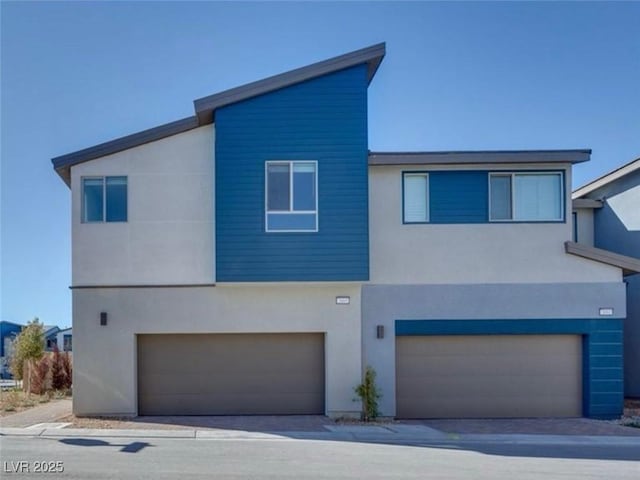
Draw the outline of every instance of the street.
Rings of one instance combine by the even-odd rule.
[[[46,437],[4,436],[0,439],[3,478],[33,478],[104,479],[243,478],[261,479],[304,478],[319,479],[336,478],[359,479],[363,478],[468,479],[489,478],[495,480],[557,479],[572,478],[636,480],[640,477],[640,449],[637,444],[546,444],[542,445],[482,442],[438,443],[407,445],[288,439],[224,439],[77,437]]]

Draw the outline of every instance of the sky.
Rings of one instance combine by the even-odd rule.
[[[551,2],[527,3],[341,2],[230,3],[214,2],[76,2],[1,2],[0,222],[0,319],[23,324],[37,316],[45,323],[71,326],[71,262],[70,191],[50,165],[53,157],[192,115],[194,99],[384,41],[388,52],[369,89],[369,149],[375,150],[593,149],[592,161],[574,167],[574,188],[640,156],[640,3]]]

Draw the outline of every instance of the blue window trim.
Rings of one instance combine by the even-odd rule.
[[[488,201],[487,205],[488,211],[487,213],[488,223],[493,224],[507,224],[530,223],[540,224],[549,223],[566,223],[566,178],[564,170],[493,170],[487,172],[488,192]],[[514,183],[514,176],[519,174],[539,175],[552,174],[559,174],[561,187],[560,197],[561,201],[561,219],[529,220],[517,220],[509,219],[493,220],[491,217],[491,175],[511,175],[512,207],[512,217],[513,215],[513,198],[515,194]]]
[[[409,170],[407,171],[402,171],[401,180],[402,200],[402,204],[401,217],[403,225],[422,225],[431,223],[430,220],[430,206],[431,202],[429,197],[430,193],[429,183],[430,179],[429,174],[431,172],[424,170]],[[410,174],[424,174],[426,177],[427,186],[426,184],[426,192],[427,196],[426,201],[427,220],[418,222],[411,222],[405,221],[405,175]]]
[[[265,187],[264,205],[265,217],[264,215],[265,226],[264,224],[265,232],[271,234],[276,233],[317,233],[319,230],[319,210],[318,206],[319,202],[318,182],[319,175],[318,160],[267,160],[265,163],[265,172],[264,189]],[[295,211],[291,210],[285,211],[268,211],[268,166],[271,164],[288,164],[290,171],[290,189],[291,193],[293,189],[293,166],[297,163],[310,163],[314,164],[315,172],[315,210],[311,211]],[[301,229],[279,230],[269,230],[268,225],[268,217],[269,213],[286,215],[305,214],[315,214],[315,229]],[[293,195],[290,195],[290,202],[293,202]]]
[[[81,176],[81,189],[80,193],[81,197],[81,223],[86,224],[117,223],[127,223],[129,216],[128,187],[128,175],[90,176]],[[127,190],[127,203],[126,220],[107,220],[107,178],[125,178]],[[85,180],[98,180],[98,179],[102,181],[102,188],[103,206],[102,219],[100,220],[89,221],[85,220],[85,205],[84,196]]]

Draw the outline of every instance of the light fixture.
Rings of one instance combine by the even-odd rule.
[[[377,325],[376,330],[376,338],[380,339],[384,338],[384,325]]]
[[[100,312],[100,325],[102,326],[106,326],[107,324],[107,313],[105,312]]]

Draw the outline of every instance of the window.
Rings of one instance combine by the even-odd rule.
[[[313,161],[267,161],[266,166],[266,232],[291,232],[318,231],[317,162]]]
[[[562,221],[564,217],[563,184],[563,174],[559,172],[525,173],[491,173],[489,178],[490,194],[490,221]]]
[[[72,351],[72,335],[70,334],[64,334],[63,337],[63,351]]]
[[[84,178],[82,185],[83,204],[82,221],[85,223],[100,222],[127,222],[127,177],[123,176],[109,176],[107,177],[98,177]]]
[[[429,221],[428,188],[428,173],[403,173],[403,223],[425,223]]]

